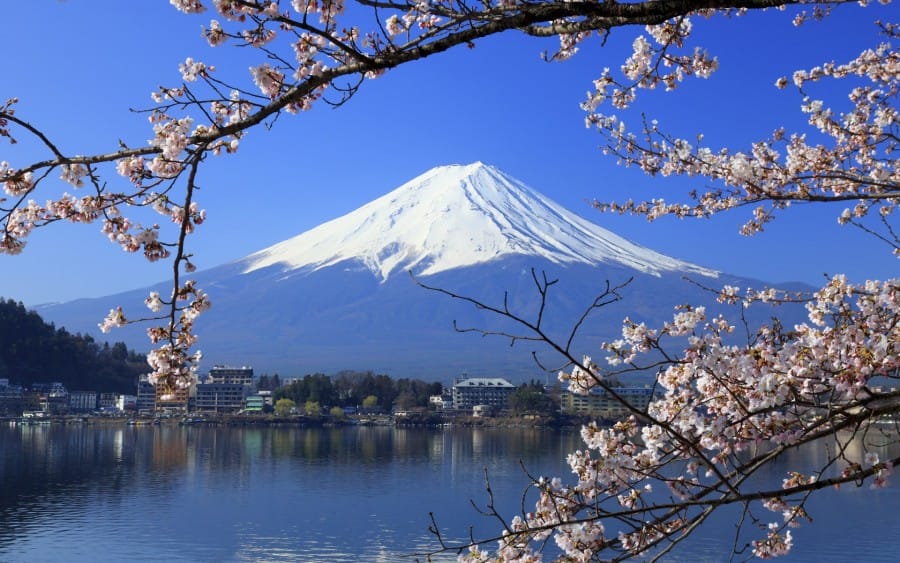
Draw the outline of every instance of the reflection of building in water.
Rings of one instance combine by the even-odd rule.
[[[498,409],[506,409],[509,397],[515,389],[514,385],[504,378],[463,378],[457,378],[452,388],[452,400],[453,408],[459,410],[469,410],[478,405],[484,405]]]
[[[471,444],[472,454],[472,458],[475,459],[483,457],[485,450],[486,437],[483,430],[478,428],[473,428],[472,433],[472,440]]]
[[[113,456],[115,460],[119,462],[123,461],[124,451],[124,434],[122,429],[117,429],[113,436]]]
[[[151,467],[157,471],[164,471],[179,470],[184,467],[191,468],[187,463],[189,452],[196,456],[196,451],[185,441],[185,435],[173,429],[165,429],[161,432],[152,432],[152,452]]]
[[[447,433],[440,433],[431,437],[430,446],[430,459],[437,460],[443,460],[444,455],[446,436]]]
[[[618,418],[631,414],[629,409],[605,390],[599,387],[595,387],[586,395],[576,394],[566,390],[561,393],[561,409],[564,414],[584,415],[602,418]],[[648,387],[619,387],[612,390],[633,407],[644,412],[652,399],[652,389]]]

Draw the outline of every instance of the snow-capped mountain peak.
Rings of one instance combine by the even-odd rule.
[[[249,256],[244,260],[246,273],[277,264],[288,270],[304,268],[316,270],[347,260],[358,260],[383,282],[396,273],[411,270],[423,276],[482,263],[507,255],[531,255],[559,263],[614,263],[654,275],[669,271],[680,271],[714,277],[716,272],[663,255],[633,243],[578,216],[492,166],[477,162],[469,165],[451,165],[434,168],[352,212]]]

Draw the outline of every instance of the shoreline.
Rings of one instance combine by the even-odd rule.
[[[477,417],[455,413],[434,413],[407,415],[347,415],[342,417],[295,415],[279,417],[272,414],[250,415],[203,413],[195,413],[183,415],[155,416],[74,414],[24,418],[10,416],[0,417],[0,421],[11,424],[27,426],[36,425],[111,425],[144,426],[170,425],[191,426],[227,426],[231,427],[254,426],[338,427],[347,426],[415,427],[521,427],[566,428],[579,426],[584,420],[576,417],[526,415],[514,416]]]

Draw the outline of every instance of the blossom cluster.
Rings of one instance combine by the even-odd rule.
[[[596,207],[603,211],[639,214],[653,220],[664,215],[704,217],[750,203],[758,203],[741,231],[749,236],[758,232],[792,201],[838,201],[855,200],[855,206],[843,210],[837,220],[841,223],[857,222],[877,207],[879,217],[886,218],[893,213],[897,205],[896,190],[900,176],[895,157],[900,117],[895,106],[900,84],[900,54],[888,43],[865,51],[851,61],[840,65],[834,63],[794,73],[793,82],[803,96],[801,108],[816,133],[829,139],[831,145],[811,144],[806,134],[776,130],[769,139],[754,143],[745,152],[701,146],[702,135],[695,142],[663,133],[656,121],[646,122],[639,133],[630,131],[618,117],[596,111],[599,104],[612,95],[615,107],[625,107],[632,102],[635,87],[651,88],[658,81],[669,83],[665,77],[657,77],[654,70],[666,56],[651,50],[645,38],[635,41],[634,53],[622,73],[638,81],[626,89],[612,79],[608,69],[604,71],[583,106],[588,113],[587,124],[598,129],[608,140],[606,151],[617,156],[621,165],[638,167],[649,175],[699,177],[710,179],[722,186],[693,193],[691,203],[672,203],[660,198],[646,201],[596,202]],[[867,84],[853,87],[848,95],[853,110],[838,114],[819,100],[809,97],[804,90],[810,85],[826,78],[841,79],[850,77],[866,79]],[[780,89],[788,85],[787,77],[775,82]],[[900,246],[894,243],[895,252],[900,253]],[[695,68],[698,77],[706,74]]]
[[[676,499],[695,499],[709,488],[734,489],[745,475],[762,443],[774,448],[795,446],[840,429],[841,417],[823,421],[814,415],[832,410],[850,412],[862,405],[874,411],[881,405],[891,413],[897,401],[885,402],[894,392],[878,391],[869,384],[875,377],[895,377],[900,369],[900,279],[854,285],[837,275],[807,300],[809,322],[785,331],[777,327],[763,327],[747,345],[730,344],[727,337],[734,329],[720,317],[708,319],[702,307],[681,307],[659,331],[626,319],[622,339],[603,346],[615,353],[607,359],[614,366],[663,349],[666,338],[688,337],[688,347],[657,375],[657,385],[665,392],[651,403],[639,420],[633,416],[607,429],[592,423],[581,428],[586,449],[572,453],[567,460],[578,482],[567,488],[556,478],[543,487],[534,511],[513,527],[522,531],[516,541],[541,542],[549,529],[566,556],[582,561],[610,546],[607,538],[591,548],[591,541],[571,541],[577,536],[566,523],[597,510],[598,503],[614,503],[622,510],[640,512],[653,505],[644,499],[654,482],[665,483]],[[783,513],[784,522],[770,525],[764,538],[752,542],[755,556],[766,558],[786,554],[794,543],[788,530],[809,518],[802,504],[789,504],[775,493],[763,501],[767,509]],[[673,513],[669,519],[619,535],[617,548],[638,554],[690,524],[690,516]],[[573,392],[586,393],[592,388],[608,386],[599,367],[588,358],[560,377]],[[873,486],[882,487],[893,468],[870,449],[861,460],[848,459],[843,477],[850,481],[868,467],[872,468]],[[816,485],[816,476],[793,472],[783,485],[786,491],[809,490]],[[677,459],[686,464],[686,472],[674,476],[663,469]],[[598,532],[590,538],[601,539],[602,521],[588,518]],[[722,290],[729,299],[737,299],[737,287]]]

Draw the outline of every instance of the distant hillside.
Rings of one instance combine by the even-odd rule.
[[[27,310],[23,304],[10,300],[0,299],[0,378],[8,378],[12,384],[29,385],[36,382],[60,382],[71,390],[86,390],[126,392],[134,392],[137,376],[148,371],[145,357],[127,349],[125,343],[98,343],[90,336],[70,333],[65,329],[46,323],[37,313]]]

